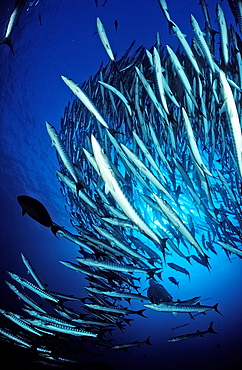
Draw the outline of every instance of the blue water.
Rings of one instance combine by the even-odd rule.
[[[40,200],[47,208],[56,223],[72,230],[65,204],[55,172],[59,165],[45,126],[46,119],[59,130],[64,108],[72,95],[59,76],[63,75],[81,83],[96,73],[102,61],[105,66],[109,59],[96,32],[96,16],[100,17],[105,26],[111,45],[118,58],[122,56],[133,40],[136,39],[136,47],[143,45],[149,49],[155,42],[156,32],[160,31],[162,44],[178,46],[178,41],[169,34],[167,23],[156,0],[108,1],[104,7],[100,0],[97,8],[94,1],[41,1],[36,5],[24,10],[12,37],[14,56],[6,45],[0,45],[0,73],[1,79],[0,100],[1,160],[0,173],[1,229],[0,274],[0,307],[21,314],[22,303],[9,290],[4,281],[10,279],[5,270],[10,270],[28,278],[19,253],[25,254],[50,290],[81,296],[85,296],[83,276],[60,265],[59,260],[73,261],[77,254],[76,246],[61,238],[55,238],[50,231],[26,216],[22,218],[21,211],[16,199],[18,195],[27,194]],[[241,347],[242,343],[242,331],[241,310],[242,298],[241,275],[241,260],[235,256],[230,261],[222,251],[217,256],[211,255],[211,271],[195,263],[191,266],[185,264],[191,275],[191,282],[181,274],[174,274],[180,283],[180,290],[166,279],[164,274],[165,286],[175,300],[200,296],[204,299],[211,298],[203,303],[213,305],[218,302],[223,317],[214,312],[198,316],[193,320],[186,314],[173,315],[146,310],[147,319],[133,316],[132,326],[126,326],[124,333],[116,329],[114,344],[144,340],[150,335],[152,345],[129,349],[130,353],[108,351],[102,359],[87,355],[87,362],[102,362],[115,365],[114,369],[207,369],[240,369],[242,365]],[[194,0],[167,1],[173,19],[191,41],[190,12],[203,25],[203,18],[201,9]],[[212,320],[217,334],[178,343],[166,343],[170,337],[199,330],[206,330]],[[13,0],[0,3],[0,29],[3,36],[14,5]],[[19,353],[19,348],[15,345],[9,358],[9,352],[5,355],[10,363]],[[225,2],[223,6],[228,23],[234,22],[229,8]],[[215,19],[215,1],[208,1],[211,20]],[[17,328],[1,316],[0,327]],[[186,327],[173,331],[174,326],[190,323]],[[32,356],[27,350],[23,350],[24,356]],[[118,31],[114,26],[114,20],[118,20]],[[149,286],[144,281],[144,289]],[[213,21],[214,29],[218,26]]]

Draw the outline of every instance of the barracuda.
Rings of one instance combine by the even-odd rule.
[[[28,257],[24,256],[21,252],[21,257],[26,267],[29,274],[31,274],[31,275],[41,289],[45,290],[46,288],[45,284],[42,282],[36,273],[33,267],[30,262],[27,258]]]
[[[97,31],[101,40],[102,43],[110,59],[113,61],[115,60],[110,44],[108,39],[102,22],[101,22],[100,18],[97,17]]]
[[[3,309],[0,309],[0,313],[13,322],[22,328],[36,335],[41,336],[42,334],[36,330],[35,331],[34,327],[27,323],[21,316],[16,314],[12,312],[7,311]]]
[[[153,269],[143,269],[127,264],[121,264],[113,263],[108,261],[104,261],[88,258],[82,259],[84,258],[77,257],[76,260],[81,263],[89,266],[96,267],[99,269],[110,270],[123,272],[132,273],[136,272],[139,273],[144,273],[150,275],[154,275],[155,272],[160,270],[162,269],[151,268]]]
[[[206,173],[208,175],[212,177],[213,176],[209,170],[207,168],[201,158],[197,145],[192,128],[190,121],[186,112],[184,108],[182,106],[182,112],[186,129],[189,143],[190,147],[196,162],[199,168],[200,169]]]
[[[102,228],[96,225],[93,225],[93,226],[99,233],[101,235],[108,239],[111,243],[113,243],[119,248],[123,251],[127,253],[137,259],[146,262],[144,263],[148,263],[148,261],[147,257],[144,256],[134,250],[126,243],[122,242],[112,234],[108,232],[105,228]]]
[[[185,51],[187,55],[187,56],[195,70],[198,74],[199,75],[201,76],[201,72],[199,68],[198,64],[194,55],[191,48],[186,40],[185,35],[181,31],[179,27],[172,21],[173,25],[171,27],[174,32],[179,40]]]
[[[87,96],[80,88],[75,82],[70,79],[63,76],[61,76],[62,79],[66,84],[72,91],[81,101],[86,107],[96,118],[104,127],[108,128],[108,125],[103,118],[94,105],[91,101]]]
[[[141,150],[147,159],[150,164],[157,172],[164,181],[166,181],[165,178],[161,172],[161,171],[154,160],[150,153],[146,147],[144,143],[137,134],[133,131],[133,134],[134,138],[138,145]]]
[[[105,290],[101,290],[91,287],[86,287],[85,289],[93,293],[105,295],[110,297],[119,298],[123,298],[128,300],[133,299],[139,300],[142,301],[147,300],[151,300],[147,297],[142,295],[129,292],[121,291]]]
[[[161,101],[164,109],[169,116],[169,111],[165,97],[163,82],[164,76],[163,78],[161,63],[159,54],[156,48],[154,46],[153,55],[154,65],[155,69],[155,73],[158,87]]]
[[[18,335],[16,335],[7,330],[0,328],[0,334],[9,339],[12,340],[17,343],[27,348],[32,348],[33,345],[29,343],[23,338],[22,338]]]
[[[139,310],[138,311],[130,310],[126,308],[122,308],[114,306],[105,306],[94,304],[85,304],[85,306],[93,309],[96,310],[109,312],[127,315],[132,314],[138,314],[138,315],[146,318],[146,316],[142,313],[146,310],[145,309]]]
[[[40,320],[37,322],[37,320],[35,324],[37,327],[37,324],[41,328],[46,329],[51,331],[60,332],[64,334],[67,334],[76,336],[80,336],[97,337],[98,334],[89,332],[82,329],[77,328],[72,326],[61,325],[52,323],[46,322]]]
[[[122,100],[126,107],[130,115],[132,115],[132,111],[130,105],[128,101],[122,93],[114,87],[108,84],[103,82],[104,81],[97,81],[106,88],[111,91],[115,94]]]
[[[76,184],[67,176],[61,173],[60,171],[56,170],[56,172],[59,178],[71,189],[73,193],[76,193]],[[81,189],[78,191],[78,195],[85,203],[96,211],[98,210],[96,205],[87,194],[85,194]]]
[[[160,241],[158,237],[150,228],[141,218],[130,203],[122,191],[116,179],[115,178],[107,157],[103,152],[99,144],[92,134],[91,139],[93,150],[97,165],[99,169],[101,175],[111,194],[115,200],[119,205],[123,211],[130,219],[133,222],[146,234],[158,243],[160,244]]]
[[[83,248],[86,249],[92,253],[93,251],[93,249],[89,247],[88,247],[87,243],[82,242],[82,241],[78,235],[75,235],[66,230],[63,229],[58,231],[58,235],[67,239],[68,240],[69,240],[77,245],[78,245]]]
[[[150,85],[146,79],[143,74],[139,69],[139,68],[135,66],[135,68],[136,72],[144,87],[147,93],[150,97],[150,98],[163,119],[165,120],[166,117],[164,112],[163,108],[155,95],[155,94]]]
[[[175,70],[181,81],[185,90],[195,106],[196,107],[197,107],[197,103],[195,97],[194,97],[192,88],[186,74],[183,69],[182,65],[181,65],[179,60],[173,50],[167,45],[166,46],[167,50],[173,65]]]
[[[23,292],[22,292],[15,287],[16,286],[12,284],[7,281],[5,281],[9,288],[17,295],[19,299],[21,299],[31,307],[35,309],[40,312],[45,313],[45,311],[31,298],[26,294]]]
[[[209,333],[214,334],[218,334],[213,330],[212,326],[213,322],[211,322],[207,330],[206,331],[202,331],[198,330],[197,331],[193,333],[189,333],[174,337],[168,340],[167,342],[177,342],[185,340],[187,340],[198,337],[202,337],[206,334]],[[186,325],[185,323],[184,327]]]
[[[139,231],[139,228],[130,222],[119,218],[109,217],[102,217],[102,220],[113,225],[125,228],[129,228],[133,229],[137,231]]]
[[[240,177],[242,177],[242,152],[241,154],[242,146],[242,135],[239,118],[236,106],[231,89],[229,85],[225,76],[224,72],[220,71],[220,80],[222,87],[222,92],[224,100],[224,104],[226,109],[229,124],[229,128],[232,140],[232,144],[236,162],[237,164]]]
[[[108,278],[104,276],[100,273],[94,271],[84,266],[82,266],[75,264],[71,262],[65,261],[58,261],[65,266],[70,268],[80,273],[82,273],[95,278],[100,279],[106,279]]]
[[[228,65],[229,59],[229,45],[228,32],[225,18],[224,13],[220,5],[221,4],[217,4],[216,9],[217,19],[220,31],[220,46],[222,51],[222,55],[224,60],[225,65]]]
[[[225,249],[233,253],[238,255],[238,256],[242,257],[242,250],[239,249],[229,243],[224,242],[220,241],[217,241],[217,243],[223,247]]]
[[[190,18],[191,24],[198,44],[206,60],[212,71],[213,72],[215,72],[214,62],[211,54],[207,44],[203,36],[203,33],[200,28],[198,23],[193,15],[191,15]]]
[[[156,304],[145,304],[144,307],[149,308],[153,310],[162,312],[181,313],[194,313],[192,312],[204,313],[207,311],[215,311],[221,315],[222,315],[218,310],[218,303],[213,306],[203,306],[199,304],[191,305],[179,304],[162,302],[164,303]]]
[[[75,169],[67,150],[62,141],[54,126],[53,126],[48,122],[46,120],[46,125],[47,131],[51,139],[52,143],[52,144],[56,149],[64,164],[66,168],[73,178],[76,184],[78,184],[79,180]]]
[[[128,148],[123,144],[121,144],[122,149],[123,149],[126,154],[135,164],[138,168],[153,184],[154,185],[164,193],[170,200],[175,201],[169,193],[165,188],[160,182],[144,164],[140,158],[131,150]]]
[[[22,285],[22,286],[27,288],[32,291],[38,295],[42,298],[45,299],[52,301],[56,302],[55,303],[59,302],[59,299],[55,298],[48,293],[48,292],[41,289],[26,279],[12,272],[8,271],[7,271],[11,278],[13,279]]]
[[[15,27],[17,25],[21,14],[27,1],[28,0],[18,0],[20,1],[16,1],[16,4],[14,9],[11,15],[9,20],[7,29],[4,37],[0,42],[0,44],[7,44],[10,48],[12,52],[13,55],[14,53],[14,52],[11,39],[12,34]]]
[[[154,194],[153,195],[157,203],[160,207],[163,212],[167,217],[169,220],[181,233],[196,249],[202,256],[207,257],[198,243],[192,235],[189,230],[179,217],[172,209],[167,202],[166,202]]]
[[[34,310],[24,309],[25,313],[26,312],[35,318],[28,319],[27,321],[34,325],[41,327],[41,324],[44,322],[54,323],[60,325],[71,327],[75,327],[76,326],[69,323],[71,322],[67,322],[57,317],[50,315],[46,314],[43,314],[39,312]]]

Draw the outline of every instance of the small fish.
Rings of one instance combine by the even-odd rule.
[[[197,330],[196,332],[192,333],[190,333],[182,335],[175,337],[172,338],[167,341],[169,342],[176,342],[191,339],[197,337],[202,337],[206,334],[209,333],[213,334],[217,334],[212,327],[213,323],[212,321],[206,331],[201,331]],[[187,325],[186,323],[185,325]]]
[[[118,27],[118,21],[116,19],[114,22],[115,29],[117,33]]]
[[[54,223],[51,218],[47,210],[43,204],[39,201],[34,198],[31,197],[26,195],[22,195],[17,197],[18,202],[22,208],[22,215],[23,215],[27,213],[30,217],[44,226],[50,228],[53,234],[56,235],[57,231],[62,229],[61,228],[61,227]]]
[[[138,347],[143,344],[152,345],[150,342],[150,336],[144,341],[136,341],[129,343],[127,343],[116,345],[109,347],[108,348],[108,349],[117,350],[124,350],[124,351],[128,352],[128,349],[132,347]]]
[[[175,285],[179,288],[179,282],[173,277],[168,277],[169,280]]]
[[[42,26],[42,18],[40,14],[39,13],[39,17],[38,15],[40,25]]]
[[[185,324],[177,326],[173,328],[172,327],[172,331],[178,329],[189,325],[189,323],[185,323]]]

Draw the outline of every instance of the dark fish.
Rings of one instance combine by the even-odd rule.
[[[127,352],[128,352],[128,349],[132,347],[139,347],[143,344],[152,345],[150,342],[150,336],[144,341],[135,341],[131,343],[127,343],[116,345],[109,347],[108,348],[108,349],[117,350],[123,350]]]
[[[190,275],[189,271],[182,267],[173,263],[167,263],[169,266],[170,267],[175,270],[185,274],[188,275],[189,279],[190,282]]]
[[[174,285],[178,286],[179,289],[179,282],[173,277],[168,277],[168,278]]]
[[[40,14],[39,13],[38,19],[39,17],[39,23],[42,27],[42,18]]]
[[[52,220],[48,212],[43,204],[34,198],[24,195],[22,195],[17,197],[17,199],[19,203],[22,208],[22,215],[27,214],[36,221],[43,225],[44,226],[50,228],[54,235],[56,235],[57,231],[62,229],[61,228],[61,227],[55,224]]]
[[[199,263],[204,266],[208,268],[208,270],[210,270],[210,266],[211,267],[209,263],[206,258],[205,258],[202,256],[199,257],[195,255],[191,255],[192,258],[198,263]]]
[[[118,27],[118,21],[116,19],[114,22],[115,29],[117,33]]]
[[[189,323],[185,323],[187,324],[180,325],[173,328],[172,327],[172,331],[178,329],[189,325]]]

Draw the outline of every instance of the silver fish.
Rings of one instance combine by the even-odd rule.
[[[5,35],[1,41],[0,39],[0,44],[7,44],[10,48],[12,52],[13,55],[14,53],[11,37],[16,25],[17,25],[18,22],[21,14],[27,1],[28,0],[19,0],[15,2],[15,7],[11,15],[9,20],[7,29]]]
[[[97,31],[101,40],[102,43],[110,59],[113,61],[115,60],[110,44],[108,39],[102,22],[101,22],[100,18],[97,17]]]
[[[75,82],[70,79],[63,76],[61,76],[61,77],[66,84],[72,91],[81,101],[86,107],[96,118],[104,127],[108,128],[108,124],[105,121],[92,102],[88,97]]]
[[[221,314],[218,310],[218,303],[213,306],[204,306],[199,304],[191,305],[180,304],[174,303],[176,304],[169,302],[170,303],[164,302],[163,302],[159,304],[145,304],[144,307],[152,309],[156,311],[162,312],[183,313],[190,313],[195,312],[204,313],[207,311],[215,311]]]
[[[11,277],[13,279],[22,285],[22,286],[27,288],[35,293],[41,297],[41,298],[56,302],[56,303],[59,302],[59,299],[55,298],[45,290],[41,289],[26,279],[20,276],[15,273],[8,271],[7,271],[8,273]]]

